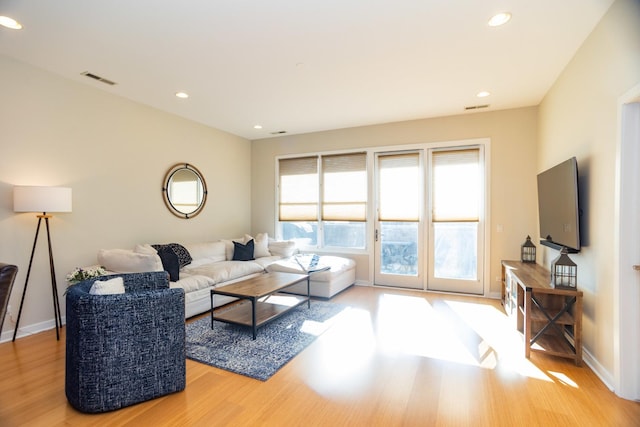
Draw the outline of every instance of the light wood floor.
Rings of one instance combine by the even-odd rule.
[[[338,322],[270,379],[262,382],[187,360],[187,386],[185,391],[110,413],[97,415],[80,414],[68,405],[64,393],[64,335],[58,343],[53,330],[0,345],[0,426],[83,426],[87,425],[174,426],[262,425],[279,426],[632,426],[640,425],[640,403],[620,399],[607,389],[588,367],[575,367],[571,361],[535,354],[528,360],[523,358],[520,338],[504,315],[497,301],[395,290],[353,287],[332,300],[349,306]]]

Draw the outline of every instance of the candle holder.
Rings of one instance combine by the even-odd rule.
[[[552,262],[551,269],[551,284],[554,288],[575,290],[577,287],[577,265],[569,258],[567,248],[563,247],[558,257]]]
[[[525,242],[521,246],[521,261],[527,263],[536,263],[536,247],[531,241],[530,236],[527,236]]]

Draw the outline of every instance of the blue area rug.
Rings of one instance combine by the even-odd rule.
[[[211,318],[207,316],[186,324],[186,358],[263,381],[268,379],[336,322],[340,313],[346,310],[346,306],[323,301],[312,301],[309,309],[305,303],[258,329],[256,341],[252,339],[251,328],[215,322],[211,330]]]

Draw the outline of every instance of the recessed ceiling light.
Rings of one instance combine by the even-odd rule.
[[[261,125],[257,124],[255,126],[254,124],[254,129],[262,129],[263,127]]]
[[[190,96],[185,92],[178,92],[174,95],[179,98],[184,99],[188,98]]]
[[[492,27],[500,26],[508,22],[511,18],[511,14],[507,12],[503,12],[495,15],[488,21],[488,25]]]
[[[482,91],[476,94],[477,97],[482,98],[490,96],[490,92],[486,91]]]
[[[9,17],[5,16],[0,16],[0,25],[10,29],[14,29],[18,30],[23,28],[21,24],[15,20]]]

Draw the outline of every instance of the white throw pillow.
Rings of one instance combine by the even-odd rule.
[[[289,257],[296,253],[296,245],[294,241],[270,241],[268,247],[271,254],[283,257]]]
[[[159,255],[157,250],[149,244],[148,243],[140,245],[141,244],[135,245],[134,252],[141,254],[145,254],[153,257],[156,263],[153,271],[163,271],[164,267],[162,263],[162,260]]]
[[[106,270],[118,273],[135,273],[155,271],[164,271],[160,257],[156,254],[137,253],[131,250],[121,249],[101,249],[98,253],[98,263],[106,268]]]
[[[271,256],[268,246],[269,242],[267,233],[261,233],[257,234],[255,238],[249,235],[244,235],[245,242],[249,242],[252,238],[254,241],[254,257],[257,258],[263,257],[267,257]]]
[[[134,251],[134,252],[144,254],[155,255],[157,254],[157,250],[147,243],[148,244],[139,244],[135,246]]]
[[[93,295],[102,295],[121,294],[125,293],[124,283],[122,277],[118,277],[104,281],[96,280],[90,289],[89,293]]]

